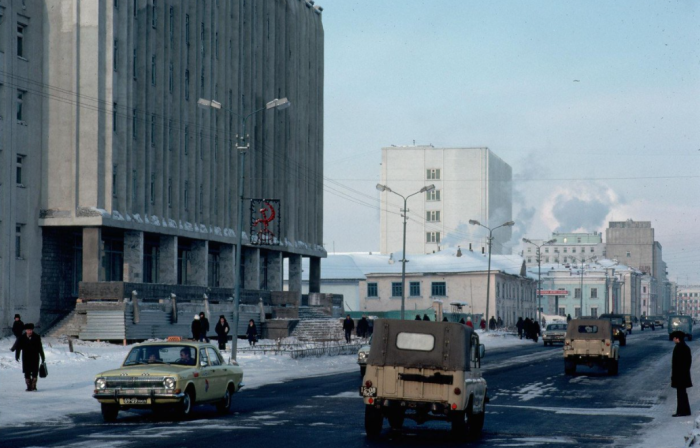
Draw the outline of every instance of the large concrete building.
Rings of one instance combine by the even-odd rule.
[[[481,227],[469,225],[469,220],[476,220],[489,227],[495,227],[512,220],[512,168],[487,148],[437,148],[430,146],[395,146],[382,148],[381,184],[404,196],[412,195],[425,186],[435,184],[435,190],[420,194],[408,200],[408,218],[406,242],[406,253],[411,254],[424,254],[436,252],[443,248],[461,246],[463,250],[488,251],[487,244],[488,231]],[[382,209],[380,213],[380,253],[387,254],[402,251],[403,226],[401,212],[404,200],[395,194],[387,191],[381,193]],[[494,231],[492,254],[511,254],[510,247],[505,244],[511,240],[511,227],[504,227]]]
[[[293,106],[287,110],[263,110],[247,119],[248,151],[245,166],[244,238],[242,271],[245,290],[282,290],[282,259],[289,258],[292,290],[301,290],[301,257],[310,257],[311,290],[317,289],[322,256],[323,101],[323,31],[320,8],[304,0],[255,1],[103,0],[1,0],[0,9],[0,79],[1,247],[0,314],[5,333],[15,311],[23,314],[23,319],[48,325],[73,307],[83,285],[110,288],[114,282],[163,285],[175,294],[199,294],[209,288],[230,296],[234,274],[239,164],[234,146],[241,131],[241,117],[265,106],[271,99],[287,97]],[[249,238],[259,205],[247,198],[273,198],[277,222],[271,244],[254,245]],[[196,107],[201,97],[222,103],[222,109]]]
[[[602,240],[602,234],[597,232],[589,233],[563,233],[553,232],[551,236],[548,240],[557,240],[553,243],[542,247],[545,240],[537,239],[531,239],[533,244],[522,242],[521,249],[522,255],[525,260],[528,267],[537,266],[538,262],[537,257],[538,253],[537,245],[541,246],[540,253],[541,257],[541,263],[545,264],[565,264],[580,262],[581,258],[587,261],[594,259],[602,259],[606,257],[605,245]]]

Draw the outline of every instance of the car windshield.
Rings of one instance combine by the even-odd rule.
[[[684,324],[686,324],[690,322],[690,317],[673,317],[671,320],[671,324],[674,326],[678,326]]]
[[[127,366],[143,364],[164,364],[187,365],[194,366],[196,361],[196,348],[184,345],[146,345],[144,346],[135,346],[129,353],[123,365]]]
[[[618,317],[610,317],[612,318],[607,318],[610,320],[612,324],[618,325],[622,325],[623,323],[623,319]]]
[[[551,324],[547,326],[547,331],[566,331],[567,328],[567,324]]]

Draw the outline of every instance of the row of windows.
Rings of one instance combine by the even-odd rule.
[[[556,257],[543,257],[542,260],[545,263],[549,263],[550,261],[554,263],[560,263],[560,258]],[[561,262],[562,263],[574,263],[581,260],[578,260],[574,257],[562,257]],[[527,257],[527,263],[528,263],[537,262],[537,258]]]
[[[571,254],[572,253],[576,253],[577,249],[574,247],[570,248]],[[560,253],[559,248],[554,247],[553,250],[554,253]],[[569,249],[569,248],[565,247],[562,249],[563,253],[568,253]],[[528,247],[526,252],[530,253],[534,251],[533,250],[532,247]],[[586,249],[585,247],[581,247],[580,249],[580,253],[585,253]],[[544,251],[545,253],[549,253],[549,247],[544,247]],[[594,247],[590,247],[589,250],[590,253],[594,253]],[[536,248],[534,252],[537,252]]]
[[[446,297],[446,282],[431,282],[431,297]],[[421,297],[421,282],[409,282],[409,297]],[[391,287],[391,297],[403,297],[403,284],[400,282],[392,282]],[[378,284],[373,282],[374,283],[367,283],[367,297],[378,297]]]
[[[699,297],[699,293],[679,293],[679,298],[690,297]]]

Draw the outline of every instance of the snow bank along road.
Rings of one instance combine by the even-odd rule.
[[[484,374],[488,381],[491,402],[488,406],[483,438],[472,446],[497,447],[516,446],[567,447],[643,446],[654,447],[674,447],[683,445],[683,436],[692,426],[692,419],[671,419],[675,404],[675,393],[670,387],[670,356],[673,346],[665,331],[635,333],[628,338],[628,345],[621,348],[620,375],[610,378],[602,370],[581,368],[575,377],[564,376],[561,347],[545,347],[528,341],[523,345],[490,350],[484,360]],[[196,446],[228,444],[244,447],[252,446],[319,447],[336,446],[353,447],[376,446],[454,446],[446,423],[438,422],[417,426],[408,419],[402,432],[390,432],[387,424],[380,440],[369,442],[365,437],[363,427],[364,407],[356,392],[360,381],[358,368],[350,372],[290,381],[243,391],[235,397],[232,415],[218,416],[212,407],[199,407],[190,420],[182,422],[163,417],[157,418],[148,411],[121,413],[117,424],[103,424],[97,405],[85,413],[69,415],[59,421],[2,427],[2,447],[28,446],[77,447]],[[700,396],[691,389],[691,407],[699,411]],[[689,344],[694,351],[700,350],[694,341]],[[27,402],[25,406],[42,406]]]

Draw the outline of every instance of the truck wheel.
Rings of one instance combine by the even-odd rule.
[[[461,439],[465,433],[467,427],[466,418],[467,420],[467,415],[466,411],[454,411],[451,415],[450,421],[451,423],[451,429],[452,433],[455,438]]]
[[[565,360],[565,366],[564,370],[566,375],[571,375],[575,374],[576,370],[576,365],[574,362],[568,361]]]
[[[394,430],[400,430],[403,426],[404,421],[405,417],[405,409],[395,409],[390,412],[388,416],[388,420],[390,427]]]
[[[478,440],[481,436],[485,418],[485,405],[484,403],[481,413],[473,413],[473,410],[467,412],[466,432],[468,440],[473,441]]]
[[[102,403],[101,406],[101,411],[103,418],[104,422],[110,423],[116,421],[118,415],[119,409],[118,405]]]
[[[364,378],[364,376],[366,372],[366,366],[361,366],[360,369],[360,373],[362,378]]]
[[[619,360],[610,360],[608,366],[608,375],[612,376],[614,375],[618,375],[619,364]]]
[[[381,432],[383,424],[383,417],[382,412],[373,406],[369,405],[366,405],[365,410],[365,430],[368,437],[374,437],[378,436]]]

